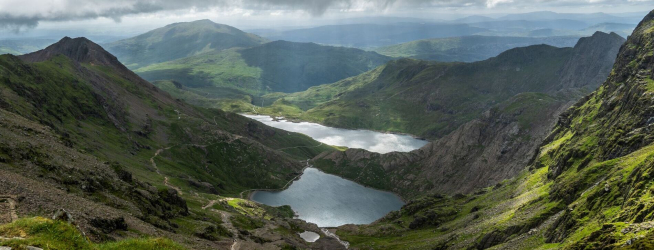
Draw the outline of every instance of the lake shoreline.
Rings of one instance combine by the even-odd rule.
[[[354,131],[371,131],[379,133],[387,134],[392,135],[399,135],[412,137],[413,139],[427,141],[428,143],[433,142],[426,138],[420,137],[415,135],[403,132],[395,132],[380,130],[364,128],[356,128],[354,129],[350,128],[327,125],[317,121],[312,121],[304,120],[282,116],[274,116],[266,114],[255,113],[247,112],[242,113],[237,113],[242,116],[249,115],[254,115],[267,116],[273,119],[273,121],[279,122],[283,120],[288,121],[294,123],[300,123],[302,122],[313,123],[332,128],[349,130]],[[419,149],[414,149],[417,150]]]
[[[283,191],[289,188],[292,183],[297,180],[303,175],[305,170],[309,168],[314,166],[308,164],[310,160],[307,160],[307,166],[303,167],[303,168],[299,174],[287,182],[282,188],[274,189],[251,189],[241,192],[240,198],[244,199],[243,198],[242,193],[247,192],[249,193],[245,199],[261,204],[261,203],[255,201],[251,199],[252,195],[258,191],[263,191],[276,192]]]
[[[356,182],[324,171],[310,164],[297,179],[297,176],[286,189],[268,190],[256,190],[248,195],[248,200],[261,204],[276,207],[287,205],[291,206],[298,218],[316,224],[320,227],[336,227],[347,224],[363,225],[372,223],[382,218],[392,211],[396,211],[406,204],[404,198],[392,192],[366,186]]]
[[[363,149],[373,153],[385,154],[395,152],[411,152],[419,150],[430,143],[430,141],[419,138],[413,135],[401,133],[382,132],[365,129],[351,129],[330,127],[322,124],[304,121],[297,122],[267,115],[252,115],[243,113],[239,115],[258,121],[268,126],[283,130],[289,132],[300,133],[310,137],[319,142],[328,145],[340,147]]]
[[[405,198],[398,194],[388,190],[385,190],[369,186],[351,179],[335,174],[329,173],[319,168],[312,165],[310,165],[303,168],[301,173],[289,181],[283,188],[275,189],[255,189],[245,190],[249,193],[245,199],[252,201],[259,204],[263,204],[262,203],[255,201],[251,199],[254,194],[259,191],[278,192],[284,191],[289,188],[291,183],[298,180],[304,173],[307,168],[313,168],[325,174],[332,175],[355,183],[367,188],[382,192],[389,193],[394,195],[398,197],[402,202],[407,203],[409,202]]]

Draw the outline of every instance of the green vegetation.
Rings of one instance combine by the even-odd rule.
[[[209,20],[199,20],[192,22],[175,23],[166,26],[135,37],[114,42],[104,46],[107,50],[116,56],[129,68],[135,69],[155,63],[159,63],[212,51],[220,51],[226,49],[238,47],[249,47],[258,45],[266,42],[266,40],[253,34],[249,34],[230,26],[214,23]]]
[[[541,148],[535,160],[517,177],[468,196],[456,195],[451,197],[427,196],[408,203],[400,212],[390,214],[380,222],[365,226],[340,228],[339,235],[358,249],[431,249],[435,247],[460,248],[467,247],[501,249],[608,249],[620,248],[637,249],[652,246],[654,232],[652,198],[654,163],[654,138],[647,132],[650,116],[647,110],[651,102],[647,80],[635,76],[649,73],[639,66],[650,63],[648,53],[654,49],[651,36],[647,35],[648,23],[654,16],[652,12],[630,38],[620,54],[612,74],[599,90],[579,102],[562,115],[555,129]],[[636,67],[629,66],[636,60]],[[444,208],[455,208],[451,212]]]
[[[128,250],[132,249],[169,250],[179,250],[186,249],[168,239],[156,238],[152,238],[130,239],[113,242],[98,244],[92,242],[88,239],[72,225],[66,222],[49,220],[41,217],[32,217],[18,220],[9,224],[0,225],[0,236],[13,239],[0,241],[0,246],[6,246],[18,249],[25,249],[28,245],[45,249],[58,250],[70,249],[89,250],[114,250],[123,249]]]
[[[331,84],[316,86],[305,91],[291,94],[272,93],[253,100],[253,105],[246,105],[243,101],[223,102],[220,107],[228,110],[282,116],[289,119],[311,121],[329,126],[353,129],[368,129],[392,132],[407,133],[430,139],[440,138],[467,122],[480,117],[481,113],[521,93],[533,92],[547,94],[557,99],[574,100],[594,89],[602,79],[587,81],[582,85],[573,85],[586,75],[577,72],[577,64],[583,64],[584,56],[592,56],[597,67],[607,74],[614,57],[603,53],[608,50],[616,53],[624,39],[618,36],[601,33],[581,41],[582,45],[572,48],[557,48],[545,45],[538,45],[512,49],[485,61],[470,63],[439,63],[408,59],[396,60],[369,72]],[[531,104],[528,99],[521,104]],[[587,77],[597,77],[596,73]]]
[[[173,80],[183,87],[185,91],[202,96],[214,102],[218,102],[223,99],[250,99],[272,92],[290,92],[303,91],[310,87],[322,84],[335,82],[342,79],[360,74],[376,67],[386,62],[390,58],[371,52],[367,52],[356,49],[332,47],[306,43],[294,43],[282,41],[276,41],[259,46],[242,49],[232,49],[202,53],[193,56],[139,68],[135,71],[147,80],[155,81],[160,80]],[[177,95],[174,91],[175,96],[192,102],[197,99],[187,94],[181,94]]]
[[[51,217],[51,212],[63,208],[74,214],[76,220],[94,242],[105,242],[117,239],[163,235],[188,248],[212,248],[235,239],[263,244],[258,234],[273,233],[290,222],[289,207],[272,208],[250,203],[245,211],[226,202],[228,196],[239,197],[242,191],[259,188],[280,188],[296,176],[304,166],[304,161],[326,151],[337,150],[326,145],[315,147],[319,143],[304,135],[271,128],[236,114],[214,109],[199,108],[174,99],[122,66],[100,47],[85,39],[66,38],[47,50],[19,58],[11,55],[0,56],[0,156],[0,189],[17,191],[13,194],[27,199],[31,206],[19,206],[21,213]],[[173,247],[168,240],[137,239],[97,245],[79,237],[80,248],[98,249]],[[306,247],[295,233],[282,236],[297,247]],[[15,244],[47,244],[58,239],[58,235],[45,236],[44,243],[33,241]],[[247,231],[255,228],[264,228],[256,232]],[[78,239],[70,232],[70,239]]]

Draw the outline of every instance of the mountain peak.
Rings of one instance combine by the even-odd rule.
[[[619,35],[613,32],[609,33],[602,32],[600,31],[596,31],[592,36],[588,37],[581,37],[575,46],[577,49],[584,46],[594,46],[597,44],[606,44],[612,42],[619,43],[623,43],[627,40],[626,39]]]
[[[114,67],[125,68],[117,59],[117,58],[105,50],[99,45],[84,37],[72,38],[66,36],[57,42],[41,50],[32,53],[19,56],[22,60],[29,62],[38,62],[47,60],[57,55],[63,55],[79,63],[89,63],[95,65],[116,66]]]

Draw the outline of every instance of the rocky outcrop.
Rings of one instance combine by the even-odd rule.
[[[106,51],[100,46],[83,37],[77,38],[64,37],[59,41],[41,50],[20,56],[21,59],[27,62],[39,62],[47,60],[58,55],[63,55],[79,63],[87,63],[93,65],[97,65],[117,67],[122,69],[126,69],[118,60],[117,58]]]
[[[625,42],[624,38],[615,33],[610,33],[596,32],[590,37],[584,37],[575,45],[573,55],[566,62],[560,73],[561,74],[559,84],[553,89],[557,91],[573,88],[587,88],[594,91],[606,78],[611,70],[620,46]]]

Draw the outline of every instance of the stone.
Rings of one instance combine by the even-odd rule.
[[[54,214],[52,218],[52,220],[58,220],[65,221],[72,224],[73,222],[74,224],[74,220],[72,216],[69,212],[64,209],[58,209]]]

